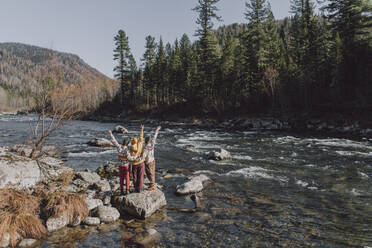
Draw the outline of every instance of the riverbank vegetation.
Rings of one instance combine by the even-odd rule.
[[[251,0],[246,3],[245,15],[246,23],[227,25],[214,30],[214,21],[221,20],[216,5],[220,0],[200,0],[194,9],[199,15],[196,22],[199,26],[195,33],[197,39],[194,43],[186,34],[172,43],[164,43],[161,37],[158,41],[152,36],[146,36],[145,52],[141,60],[141,66],[137,66],[131,53],[126,33],[121,29],[115,37],[114,59],[117,63],[115,69],[116,77],[121,83],[120,93],[114,101],[103,104],[98,113],[131,112],[177,113],[181,115],[200,114],[210,114],[220,116],[250,113],[291,112],[349,112],[353,110],[367,110],[372,108],[372,82],[371,3],[365,0],[338,0],[324,1],[317,6],[314,0],[292,0],[290,17],[280,20],[275,20],[269,3],[265,0]]]

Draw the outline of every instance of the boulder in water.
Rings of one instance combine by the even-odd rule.
[[[115,222],[118,218],[119,220],[120,215],[119,211],[116,208],[105,206],[102,205],[97,208],[96,214],[97,216],[102,222],[107,223]]]
[[[208,159],[219,161],[227,160],[231,160],[232,158],[231,154],[227,151],[221,148],[219,152],[214,151],[209,153],[207,157],[208,157]]]
[[[36,239],[32,239],[26,238],[27,239],[23,239],[18,245],[18,247],[22,248],[25,247],[33,247],[37,242],[37,240]]]
[[[83,222],[83,224],[90,226],[95,226],[100,224],[100,219],[97,217],[87,217]]]
[[[120,125],[116,126],[112,131],[112,133],[128,133],[128,130],[122,126]]]
[[[202,174],[201,175],[195,176],[190,178],[189,181],[188,181],[183,184],[177,186],[176,190],[177,194],[184,195],[188,194],[195,193],[202,191],[204,187],[203,184],[206,181],[210,180],[209,177],[206,176]]]
[[[110,141],[104,138],[95,138],[91,140],[88,143],[88,145],[92,146],[101,147],[112,147],[113,145]]]
[[[166,205],[166,201],[164,193],[160,189],[156,189],[151,191],[144,191],[140,193],[134,193],[124,196],[119,196],[113,197],[112,205],[118,208],[119,211],[123,214],[127,213],[140,219],[144,219],[150,216],[155,212],[162,207]]]

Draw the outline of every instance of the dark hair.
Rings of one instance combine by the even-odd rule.
[[[125,137],[127,138],[124,138],[122,145],[127,146],[128,146],[129,142],[130,142],[130,138],[129,137]]]
[[[145,142],[147,145],[150,141],[151,136],[150,138],[150,136],[146,136],[145,138]]]

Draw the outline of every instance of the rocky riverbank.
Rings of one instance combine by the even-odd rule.
[[[94,226],[100,226],[115,222],[121,217],[135,222],[137,218],[143,219],[147,218],[167,204],[164,194],[161,190],[147,191],[140,193],[133,193],[126,196],[118,196],[119,182],[115,164],[107,164],[99,168],[97,172],[89,171],[77,171],[65,166],[56,154],[52,147],[46,147],[40,157],[35,160],[27,158],[30,148],[24,144],[10,148],[0,146],[0,247],[25,247],[34,246],[39,240],[64,227],[85,229]],[[157,237],[157,230],[143,230],[136,239],[139,243],[153,240],[149,237]]]
[[[143,116],[122,116],[88,116],[83,119],[88,120],[104,122],[121,122],[128,121],[139,122],[147,124],[157,124],[161,123],[162,126],[171,125],[189,125],[212,128],[225,128],[231,130],[254,131],[274,130],[293,131],[315,131],[328,132],[334,134],[340,133],[341,134],[364,135],[372,136],[372,120],[364,118],[364,119],[348,118],[341,115],[329,117],[316,117],[305,114],[297,116],[291,116],[273,117],[269,116],[253,117],[243,117],[220,120],[209,118],[203,118],[199,119],[193,118],[187,118],[149,119]]]

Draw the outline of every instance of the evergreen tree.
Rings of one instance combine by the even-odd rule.
[[[199,70],[198,68],[202,92],[202,97],[211,97],[212,93],[212,88],[214,84],[214,80],[216,76],[216,67],[219,59],[215,56],[216,46],[216,38],[213,34],[213,20],[221,21],[221,17],[216,14],[219,9],[215,6],[220,0],[198,0],[198,4],[193,10],[200,14],[199,15],[196,22],[199,26],[195,34],[195,35],[199,37],[199,53],[200,59]]]
[[[125,92],[127,88],[129,81],[131,69],[130,66],[130,60],[132,56],[129,46],[128,38],[123,30],[119,30],[117,35],[114,38],[115,43],[114,56],[114,60],[117,60],[118,62],[117,66],[114,69],[115,75],[114,75],[120,82],[120,102],[123,106],[124,100]]]
[[[146,36],[145,52],[142,59],[143,64],[141,65],[144,67],[143,84],[144,89],[146,96],[146,103],[148,109],[150,106],[150,100],[151,94],[153,91],[154,84],[153,78],[154,80],[153,72],[153,68],[156,58],[156,46],[155,38],[151,36]]]

